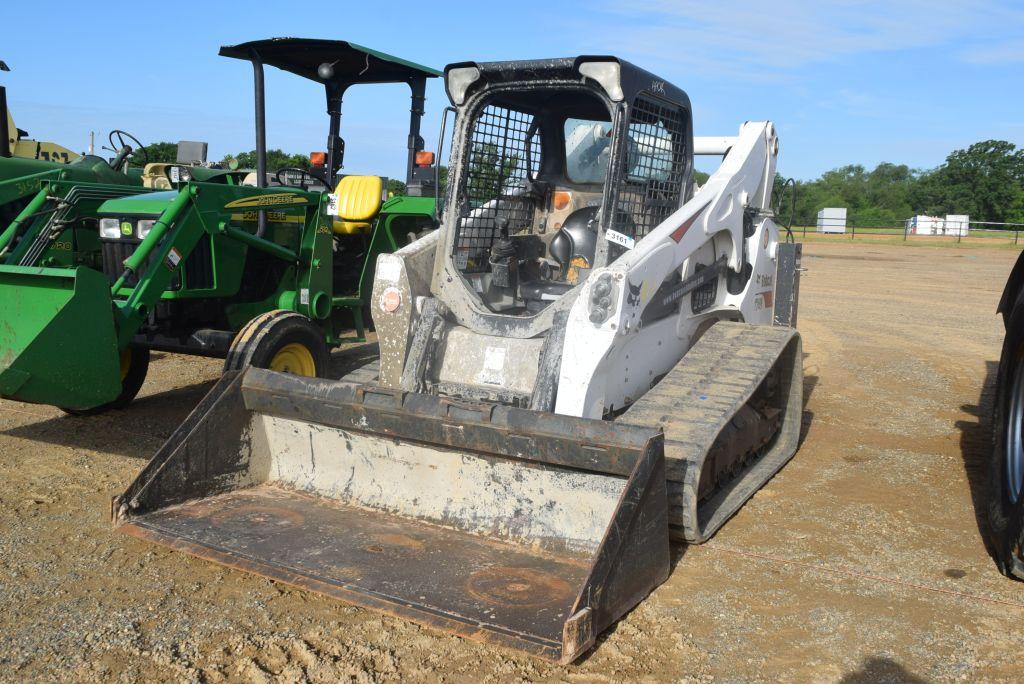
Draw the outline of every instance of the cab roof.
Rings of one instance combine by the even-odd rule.
[[[324,83],[318,74],[318,67],[324,63],[331,63],[334,68],[334,81],[348,85],[366,83],[408,82],[414,79],[437,77],[443,75],[440,71],[347,41],[280,37],[253,41],[220,48],[218,55],[250,61],[255,55],[264,63],[317,82]]]

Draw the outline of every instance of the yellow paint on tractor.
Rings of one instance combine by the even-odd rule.
[[[275,354],[270,363],[270,370],[309,377],[316,377],[316,365],[312,354],[307,347],[299,343],[291,343],[283,347]]]
[[[82,157],[71,150],[53,142],[44,142],[20,138],[19,133],[12,116],[8,110],[7,120],[9,135],[9,145],[13,156],[60,163],[71,163]]]

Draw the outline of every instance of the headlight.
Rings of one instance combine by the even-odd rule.
[[[115,218],[101,218],[99,224],[100,238],[113,239],[118,239],[120,236],[120,221]]]
[[[169,170],[170,179],[172,183],[189,182],[192,178],[191,170],[188,167],[172,166]]]
[[[145,239],[151,230],[156,221],[153,219],[147,219],[145,220],[139,220],[137,223],[136,234],[139,239]]]

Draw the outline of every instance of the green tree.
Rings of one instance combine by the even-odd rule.
[[[146,159],[151,163],[174,163],[177,159],[177,143],[168,142],[158,142],[145,145],[145,153],[136,155],[133,160],[135,164],[141,164]]]
[[[307,155],[297,154],[288,154],[279,149],[269,149],[267,153],[267,171],[272,173],[282,168],[291,168],[310,169],[311,165]],[[256,150],[247,152],[242,152],[235,155],[230,155],[225,158],[226,162],[236,161],[239,169],[256,169]]]
[[[1007,141],[988,140],[973,144],[964,150],[956,150],[948,156],[945,163],[924,177],[914,193],[915,205],[924,212],[939,214],[949,213],[966,214],[981,220],[1002,222],[1024,219],[1024,150]]]
[[[520,162],[518,155],[503,156],[497,145],[490,143],[478,143],[474,143],[470,158],[467,179],[467,193],[471,208],[479,207],[501,195],[510,191],[512,185],[521,179],[516,177]]]
[[[401,196],[405,195],[407,191],[407,187],[405,183],[399,180],[389,177],[387,185],[387,196]]]

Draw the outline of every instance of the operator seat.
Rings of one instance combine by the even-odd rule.
[[[332,226],[333,232],[338,235],[369,235],[372,227],[371,221],[378,215],[382,204],[383,184],[382,178],[377,176],[362,176],[350,175],[342,178],[337,185],[335,192],[338,201],[337,214]]]

